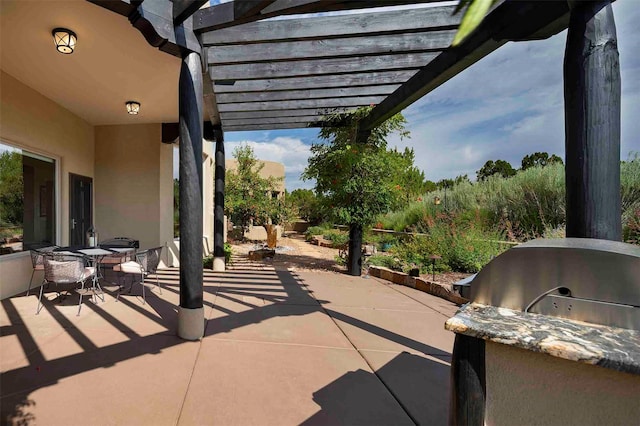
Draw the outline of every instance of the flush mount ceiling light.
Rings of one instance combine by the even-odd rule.
[[[64,54],[70,54],[74,51],[77,40],[77,36],[73,31],[63,28],[55,28],[52,32],[57,51]]]
[[[127,101],[126,104],[127,112],[132,115],[136,115],[139,113],[140,109],[140,103],[135,101]]]

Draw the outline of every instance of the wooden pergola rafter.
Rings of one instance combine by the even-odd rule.
[[[227,131],[316,127],[324,125],[320,114],[336,110],[347,110],[380,103],[423,67],[451,45],[460,16],[453,14],[454,6],[436,6],[425,8],[379,11],[333,16],[322,16],[253,22],[202,33],[201,38],[215,92],[223,129]],[[308,110],[317,109],[316,114],[291,116],[287,114],[264,116],[264,111]],[[229,115],[239,112],[246,113],[241,117]],[[350,2],[361,7],[363,2]]]

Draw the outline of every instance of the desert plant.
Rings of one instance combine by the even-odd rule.
[[[348,242],[349,236],[347,232],[336,230],[327,230],[323,232],[323,238],[332,242],[333,247],[337,247],[345,245]]]
[[[313,226],[309,227],[305,233],[305,237],[306,241],[311,241],[312,238],[317,235],[323,235],[325,231],[331,229],[331,225],[327,224],[321,224],[317,226]]]
[[[402,261],[396,257],[384,255],[373,255],[368,258],[368,264],[372,266],[380,266],[388,268],[394,270],[398,271],[402,271],[405,269]]]

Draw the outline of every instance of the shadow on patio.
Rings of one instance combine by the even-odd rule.
[[[106,302],[95,304],[87,298],[80,316],[76,317],[76,293],[61,302],[47,300],[40,315],[35,316],[36,296],[19,296],[1,301],[2,348],[1,353],[2,422],[11,424],[48,423],[84,424],[115,423],[157,424],[248,423],[277,424],[398,423],[445,424],[448,411],[449,367],[453,336],[443,330],[444,309],[453,312],[456,306],[424,294],[408,295],[380,282],[333,273],[292,272],[237,259],[230,271],[219,273],[204,272],[206,330],[202,342],[185,342],[175,336],[179,295],[179,269],[159,271],[162,293],[147,293],[147,305],[142,305],[139,286],[115,300],[115,286],[107,286]],[[48,299],[53,299],[54,291],[47,292]]]

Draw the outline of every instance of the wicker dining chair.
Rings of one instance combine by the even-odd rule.
[[[28,296],[31,288],[34,275],[36,271],[44,271],[43,253],[50,252],[59,247],[54,245],[45,247],[31,249],[30,252],[33,270],[31,276],[28,288],[25,296]]]
[[[64,254],[53,252],[43,252],[44,279],[40,291],[36,313],[38,315],[43,305],[41,301],[43,293],[44,285],[51,283],[56,284],[56,287],[61,284],[70,284],[81,285],[80,291],[84,290],[85,284],[87,280],[93,278],[96,272],[95,268],[86,266],[87,262],[85,256],[74,254]],[[78,316],[80,313],[83,294],[79,291]],[[58,297],[62,298],[61,293],[57,291]]]
[[[114,271],[118,271],[127,274],[140,275],[140,283],[142,287],[143,304],[146,304],[145,286],[144,283],[147,276],[151,274],[155,274],[158,267],[163,246],[161,246],[141,251],[135,254],[136,260],[122,263],[113,267]],[[162,295],[162,289],[157,274],[156,275],[156,286]],[[115,299],[118,300],[122,288],[121,286]],[[129,293],[131,293],[133,286],[136,282],[132,281]]]

